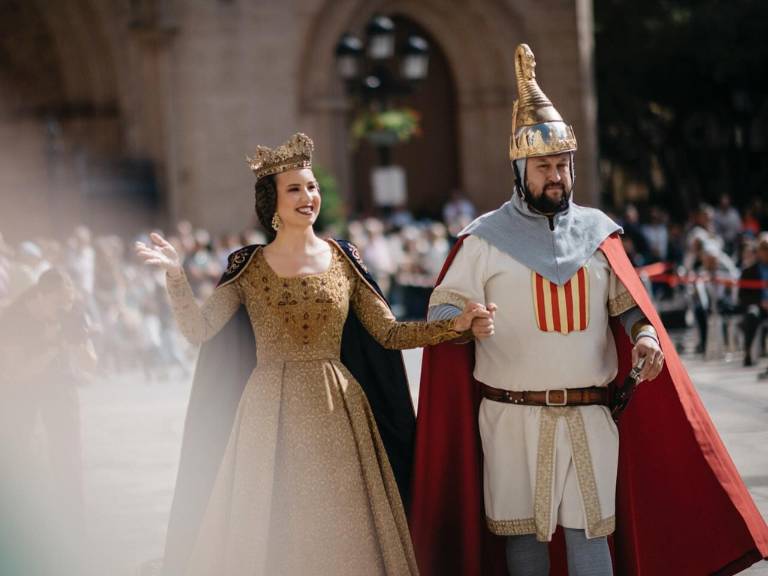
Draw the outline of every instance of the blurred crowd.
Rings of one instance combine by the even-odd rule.
[[[639,210],[635,205],[627,205],[620,217],[614,216],[624,227],[623,244],[633,263],[647,279],[662,315],[668,327],[674,327],[676,311],[678,322],[686,324],[685,313],[693,319],[698,335],[696,351],[708,357],[720,355],[725,350],[743,349],[744,366],[754,365],[756,355],[765,355],[765,335],[768,319],[768,207],[757,197],[742,211],[732,205],[729,195],[723,194],[716,205],[700,204],[692,213],[687,224],[673,222],[660,206],[649,206]]]
[[[705,354],[711,346],[713,326],[726,325],[722,338],[718,327],[718,346],[737,335],[737,346],[744,351],[744,364],[751,365],[764,350],[765,328],[768,317],[768,289],[738,287],[738,279],[768,280],[768,212],[759,199],[740,212],[725,194],[716,206],[701,204],[686,223],[673,222],[662,207],[627,205],[621,214],[611,214],[624,228],[623,243],[633,263],[642,272],[669,328],[694,324],[698,333],[697,351]],[[84,318],[103,374],[142,372],[147,381],[164,379],[173,371],[188,373],[195,352],[178,335],[165,291],[163,272],[141,265],[132,252],[134,240],[148,241],[148,231],[128,239],[112,236],[94,236],[87,227],[79,226],[65,242],[43,237],[11,245],[0,238],[0,311],[35,286],[44,271],[54,268],[70,276],[77,310]],[[474,205],[456,193],[444,207],[441,220],[419,220],[406,210],[396,210],[385,216],[349,220],[344,231],[326,230],[327,235],[344,236],[358,246],[368,267],[388,297],[397,316],[403,319],[423,318],[433,285],[459,231],[476,216]],[[231,252],[243,245],[265,242],[265,236],[257,229],[217,237],[185,221],[163,232],[183,257],[185,270],[195,292],[202,300],[213,291]],[[735,330],[731,319],[739,320]]]
[[[0,312],[34,290],[43,274],[53,268],[69,277],[74,303],[72,314],[82,316],[99,360],[99,373],[110,374],[142,372],[147,381],[164,379],[173,371],[188,372],[195,353],[176,330],[165,288],[164,272],[143,265],[133,255],[133,243],[138,240],[149,243],[148,230],[128,240],[117,236],[94,236],[86,226],[78,226],[65,241],[43,238],[28,239],[12,246],[0,236]],[[386,219],[351,220],[348,224],[347,236],[358,244],[369,267],[392,299],[396,313],[401,317],[423,317],[430,288],[450,247],[449,237],[474,218],[474,208],[465,200],[458,197],[445,205],[446,224],[433,221],[416,221],[407,211],[395,211]],[[183,220],[172,230],[161,231],[183,257],[184,269],[195,293],[202,300],[211,294],[226,266],[228,254],[244,245],[265,243],[265,235],[256,229],[218,237]],[[328,235],[340,236],[339,231],[327,230]]]
[[[140,264],[133,251],[134,241],[149,242],[147,230],[133,238],[94,236],[88,228],[79,225],[65,241],[39,237],[12,244],[0,238],[0,379],[15,402],[0,404],[0,460],[15,463],[2,477],[5,492],[15,494],[7,503],[0,500],[0,516],[13,515],[16,501],[38,498],[33,488],[44,477],[53,487],[48,508],[59,521],[16,518],[16,524],[27,528],[13,536],[29,545],[19,547],[19,567],[44,561],[35,551],[41,525],[47,526],[52,540],[66,543],[65,549],[77,550],[82,537],[83,509],[78,386],[90,380],[127,376],[148,383],[189,376],[196,352],[176,330],[162,271]],[[630,258],[646,282],[670,334],[681,334],[686,343],[694,332],[697,352],[711,358],[734,352],[749,366],[765,354],[768,328],[768,212],[758,199],[744,210],[737,210],[724,195],[716,206],[700,205],[685,223],[673,222],[660,206],[629,206],[613,217],[624,227],[623,241]],[[406,210],[395,210],[384,216],[349,220],[344,229],[319,231],[326,235],[351,239],[401,319],[424,317],[431,289],[459,232],[477,215],[471,203],[457,194],[444,207],[441,221],[417,219]],[[227,264],[228,255],[243,245],[265,243],[265,235],[257,229],[217,237],[185,221],[162,233],[182,256],[186,273],[195,292],[201,300],[211,294]],[[28,449],[35,444],[34,423],[39,418],[46,431],[50,464],[45,473],[37,473]],[[52,553],[44,562],[76,566],[80,559],[77,555],[64,556]]]
[[[193,352],[177,333],[165,288],[164,272],[143,265],[134,257],[132,243],[136,240],[149,241],[147,232],[127,241],[117,236],[93,236],[88,228],[79,225],[65,242],[44,238],[24,241],[12,248],[0,236],[0,307],[10,307],[35,289],[41,277],[49,270],[62,271],[66,276],[75,301],[69,313],[82,316],[99,360],[99,371],[106,374],[142,372],[147,380],[165,379],[170,371],[177,370],[188,373]],[[193,228],[188,222],[182,222],[167,236],[185,258],[185,266],[190,282],[198,295],[203,299],[211,293],[226,264],[227,254],[246,243],[263,241],[263,237],[256,232],[213,239],[207,231]]]

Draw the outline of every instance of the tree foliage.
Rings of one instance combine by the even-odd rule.
[[[596,71],[599,107],[599,134],[605,189],[611,199],[622,195],[613,183],[616,170],[648,187],[651,201],[666,205],[676,216],[683,216],[698,201],[714,201],[723,191],[731,194],[737,203],[745,204],[752,197],[765,195],[765,183],[768,178],[768,78],[768,1],[758,0],[595,0],[596,50]]]

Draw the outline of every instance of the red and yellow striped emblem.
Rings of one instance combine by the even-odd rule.
[[[589,286],[588,273],[586,267],[582,267],[564,286],[558,286],[535,272],[532,272],[533,296],[536,320],[540,330],[547,332],[558,332],[565,334],[570,332],[586,330],[589,320]]]

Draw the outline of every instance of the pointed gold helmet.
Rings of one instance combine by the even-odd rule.
[[[578,147],[572,127],[566,123],[538,85],[535,74],[535,59],[532,51],[527,44],[519,44],[516,50],[515,62],[518,92],[518,98],[513,105],[512,124],[512,132],[510,140],[510,157],[512,161],[530,157],[543,156],[575,151]]]

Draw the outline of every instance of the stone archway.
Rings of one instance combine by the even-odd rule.
[[[312,48],[303,62],[302,111],[308,124],[315,125],[331,147],[333,141],[345,143],[332,148],[333,156],[326,159],[338,174],[346,175],[350,173],[347,149],[348,143],[345,121],[346,102],[333,67],[333,49],[340,34],[347,30],[360,30],[374,12],[401,14],[427,30],[444,51],[455,80],[457,100],[458,148],[461,178],[460,186],[482,207],[490,207],[507,193],[500,194],[497,198],[484,198],[483,191],[488,185],[488,174],[503,174],[508,165],[505,142],[508,137],[509,114],[515,91],[513,56],[498,39],[506,25],[506,38],[522,38],[525,34],[522,22],[503,2],[490,0],[471,6],[449,6],[438,0],[401,0],[392,2],[334,2],[332,19],[328,9],[319,10],[318,23],[311,28],[321,32],[313,37]]]
[[[317,12],[313,23],[309,26],[300,68],[300,116],[302,125],[313,131],[319,144],[318,157],[340,177],[343,189],[350,193],[348,139],[346,123],[347,103],[334,69],[334,47],[339,36],[346,31],[360,31],[373,13],[400,14],[412,20],[428,31],[444,51],[456,81],[461,185],[467,195],[482,209],[492,209],[509,197],[512,179],[507,152],[512,104],[516,95],[514,67],[514,49],[518,42],[530,43],[536,50],[540,82],[565,118],[574,125],[580,142],[579,171],[583,202],[594,203],[597,197],[595,119],[591,72],[591,14],[584,0],[568,6],[553,2],[485,0],[469,3],[451,3],[440,0],[327,0]],[[561,38],[551,41],[554,31]]]
[[[421,132],[418,136],[391,149],[391,163],[402,167],[406,173],[408,193],[406,207],[418,217],[439,217],[441,210],[453,190],[461,189],[461,165],[459,161],[458,116],[458,106],[454,74],[441,47],[429,33],[411,20],[396,14],[391,14],[397,29],[398,43],[404,42],[407,37],[414,34],[426,38],[430,45],[430,60],[428,76],[413,93],[395,97],[391,101],[391,106],[412,109],[419,115]],[[352,206],[356,213],[373,213],[377,211],[371,188],[371,173],[379,163],[378,151],[367,142],[357,142],[351,152]]]

